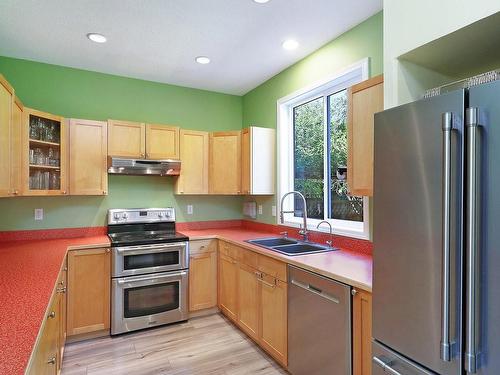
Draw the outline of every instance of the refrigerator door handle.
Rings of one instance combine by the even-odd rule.
[[[444,361],[450,362],[452,358],[452,343],[450,330],[450,310],[451,302],[450,304],[451,262],[451,199],[452,169],[451,162],[451,134],[453,129],[452,112],[447,112],[442,115],[442,131],[443,135],[442,140],[442,210],[443,214],[442,223],[442,293],[441,320],[441,329],[440,358]]]
[[[478,164],[478,160],[480,156],[478,144],[478,108],[468,108],[466,112],[467,142],[467,185],[466,208],[466,262],[466,304],[465,361],[464,368],[469,373],[476,373],[478,362],[477,358],[478,354],[477,319],[479,315],[477,311],[477,285],[476,281],[478,264],[477,260],[479,233],[478,229],[479,225],[479,206],[480,184]]]

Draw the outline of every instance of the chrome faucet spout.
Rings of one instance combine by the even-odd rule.
[[[303,225],[300,231],[299,232],[303,237],[304,241],[308,241],[307,218],[307,205],[306,200],[303,194],[297,191],[292,191],[283,195],[281,199],[280,206],[280,223],[283,224],[284,222],[284,214],[287,213],[294,213],[295,211],[296,210],[284,211],[283,209],[283,205],[284,201],[287,196],[292,194],[297,195],[302,199],[303,205]]]
[[[333,246],[333,235],[332,226],[330,222],[325,220],[324,220],[317,224],[317,229],[324,223],[328,224],[329,228],[330,238],[331,239],[325,242],[330,246],[328,247],[332,248]]]

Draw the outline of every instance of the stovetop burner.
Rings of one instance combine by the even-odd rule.
[[[187,241],[190,239],[182,233],[176,232],[175,219],[175,212],[173,208],[154,208],[150,209],[113,209],[108,211],[108,235],[113,246],[128,246],[176,242]]]

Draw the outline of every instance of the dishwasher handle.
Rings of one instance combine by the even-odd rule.
[[[305,284],[294,279],[292,279],[291,282],[294,285],[304,290],[319,296],[332,302],[339,304],[340,300],[334,296],[331,295],[325,292],[318,288],[317,288],[310,284]]]

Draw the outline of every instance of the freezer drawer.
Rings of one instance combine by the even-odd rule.
[[[351,375],[351,308],[350,287],[340,283],[293,266],[289,266],[288,313],[288,371],[293,375]]]
[[[436,375],[436,373],[427,370],[392,351],[388,348],[375,341],[374,340],[372,346],[373,360],[372,375],[388,375],[386,374],[395,375]]]

